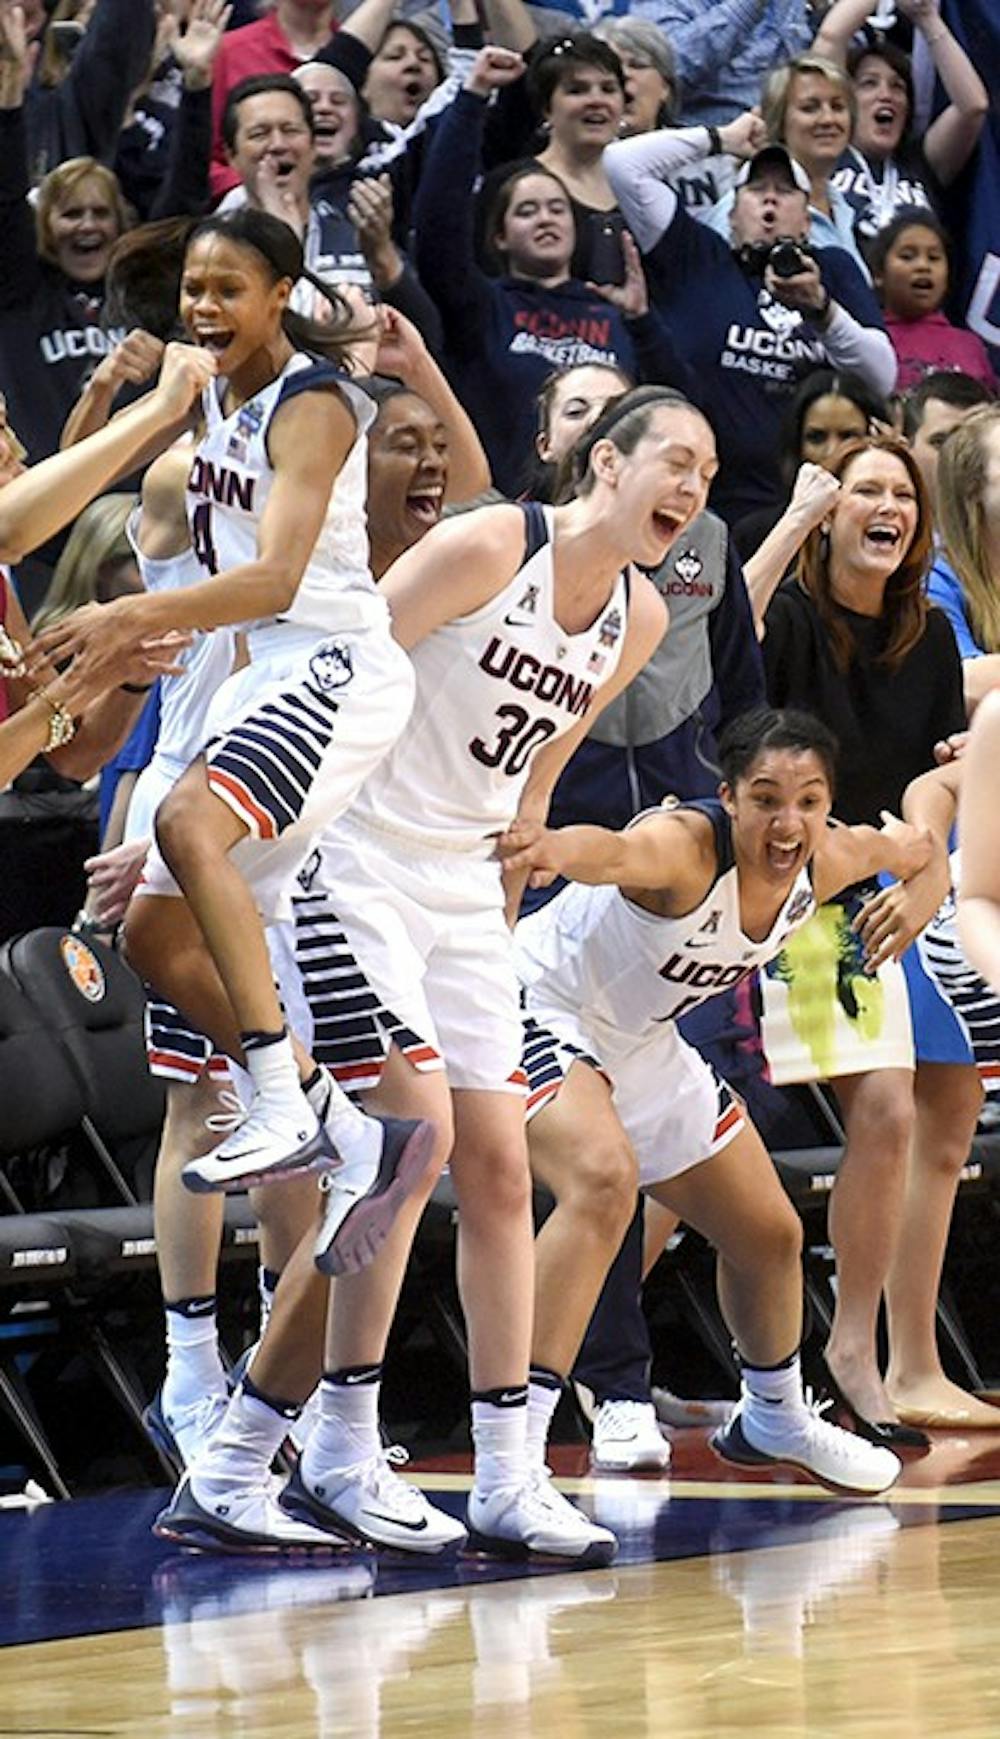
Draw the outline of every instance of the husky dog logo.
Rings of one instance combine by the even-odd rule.
[[[674,569],[679,578],[687,585],[692,585],[699,577],[703,570],[703,563],[696,549],[690,548],[679,554],[674,563]]]
[[[317,687],[324,693],[339,689],[347,685],[353,679],[353,663],[350,649],[344,642],[330,641],[323,644],[310,660],[310,669]]]
[[[66,934],[61,937],[59,947],[65,969],[76,990],[89,1002],[96,1003],[102,1000],[106,993],[106,978],[100,962],[91,948],[76,935]]]

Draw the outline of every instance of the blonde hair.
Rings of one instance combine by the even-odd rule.
[[[986,653],[1000,652],[1000,575],[992,574],[984,500],[988,463],[988,438],[991,431],[1000,427],[1000,404],[984,404],[970,412],[948,435],[941,448],[938,463],[938,515],[945,553],[960,582],[973,633],[979,647]]]
[[[774,142],[784,142],[786,117],[794,76],[813,74],[824,78],[839,88],[847,100],[853,130],[857,113],[857,101],[853,84],[842,67],[822,56],[806,53],[777,67],[767,76],[762,90],[761,113],[770,139]]]
[[[57,564],[45,601],[33,619],[32,630],[36,633],[60,620],[82,605],[98,600],[102,570],[109,565],[121,563],[133,557],[133,551],[125,532],[126,524],[137,500],[136,496],[118,493],[100,497],[85,508],[77,518]]]
[[[39,187],[35,212],[37,244],[40,256],[50,264],[57,264],[52,235],[51,222],[53,213],[63,206],[79,189],[85,181],[92,178],[98,183],[113,209],[117,218],[119,234],[129,226],[129,215],[117,177],[112,171],[91,156],[81,156],[64,161],[44,178]]]

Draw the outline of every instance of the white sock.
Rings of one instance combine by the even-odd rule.
[[[499,1488],[519,1489],[526,1484],[529,1472],[527,1437],[528,1413],[526,1389],[511,1385],[510,1390],[490,1392],[524,1396],[521,1400],[504,1403],[473,1396],[471,1409],[474,1450],[474,1488],[481,1496]]]
[[[217,1318],[214,1297],[187,1301],[188,1306],[202,1307],[193,1310],[167,1305],[165,1309],[167,1364],[162,1393],[163,1405],[167,1412],[192,1406],[207,1395],[225,1393],[226,1383],[218,1348]]]
[[[538,1381],[533,1373],[529,1381],[527,1411],[527,1447],[528,1461],[531,1468],[544,1468],[549,1434],[553,1418],[561,1397],[562,1386],[554,1387],[550,1383]]]
[[[307,1486],[335,1471],[346,1470],[380,1455],[379,1407],[381,1384],[379,1366],[353,1368],[323,1377],[319,1386],[318,1414],[309,1433],[303,1453],[301,1471]],[[364,1380],[365,1372],[375,1372],[374,1380]]]
[[[286,1031],[282,1038],[262,1044],[250,1044],[245,1053],[246,1069],[252,1079],[255,1096],[277,1112],[293,1118],[302,1116],[302,1089],[290,1038]],[[242,1034],[243,1040],[248,1041],[257,1035]]]
[[[274,1406],[257,1393],[248,1393],[245,1385],[241,1385],[232,1395],[219,1429],[192,1467],[192,1488],[199,1501],[205,1495],[215,1495],[233,1487],[259,1486],[266,1482],[272,1462],[298,1409]]]
[[[803,1395],[799,1356],[797,1352],[776,1368],[761,1369],[744,1364],[742,1370],[740,1420],[754,1446],[766,1451],[771,1443],[787,1442],[788,1433],[809,1416]]]
[[[306,1096],[317,1116],[323,1123],[334,1145],[345,1160],[358,1161],[377,1167],[382,1151],[382,1128],[378,1120],[368,1116],[350,1100],[325,1066],[321,1065],[306,1090]]]

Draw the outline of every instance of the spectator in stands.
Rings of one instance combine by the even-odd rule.
[[[929,374],[903,399],[903,432],[911,446],[937,516],[937,475],[939,454],[947,437],[977,406],[990,402],[991,394],[981,383],[960,373],[947,371]]]
[[[314,121],[314,173],[327,175],[342,167],[348,170],[347,183],[364,148],[360,134],[363,116],[363,108],[358,92],[347,74],[322,61],[310,61],[295,69],[292,76],[309,97]]]
[[[213,85],[213,150],[210,182],[212,194],[217,198],[236,184],[236,178],[224,154],[222,120],[230,90],[246,78],[269,73],[291,74],[299,64],[313,59],[318,51],[329,43],[336,26],[334,0],[278,0],[259,20],[227,32],[216,64]]]
[[[625,111],[619,130],[621,136],[626,137],[670,124],[675,117],[678,97],[678,80],[675,54],[669,39],[656,24],[639,17],[603,18],[592,33],[612,48],[618,56],[625,76]]]
[[[856,118],[852,143],[833,173],[833,183],[858,208],[857,231],[862,236],[872,236],[908,206],[940,210],[942,193],[955,179],[974,151],[988,111],[989,95],[971,62],[941,16],[938,0],[900,0],[899,8],[922,36],[948,101],[920,141],[913,136],[914,91],[909,57],[895,44],[877,36],[851,48],[852,37],[864,26],[872,10],[870,0],[836,0],[826,13],[812,50],[847,68],[856,97]]]
[[[439,118],[419,188],[415,211],[417,269],[444,318],[452,380],[486,447],[496,484],[508,494],[517,492],[533,434],[535,394],[554,366],[584,361],[604,361],[650,380],[669,383],[688,376],[659,320],[650,310],[638,253],[631,248],[625,285],[584,285],[570,274],[576,236],[569,194],[558,178],[529,164],[515,169],[502,183],[487,225],[488,240],[505,267],[505,277],[491,278],[478,267],[474,256],[471,194],[479,167],[482,132],[490,91],[521,77],[521,57],[509,51],[489,47],[480,53],[462,91]]]
[[[419,109],[444,77],[445,71],[439,52],[427,31],[413,20],[397,20],[388,26],[371,61],[361,93],[372,119],[392,129],[404,129],[414,120]],[[348,21],[348,29],[353,25],[353,18]]]
[[[614,48],[586,32],[581,32],[544,46],[531,61],[527,77],[528,93],[548,141],[533,161],[558,178],[570,194],[576,239],[571,269],[574,276],[586,282],[624,283],[624,260],[620,238],[624,224],[602,165],[603,149],[619,135],[625,112],[626,88],[622,65]]]
[[[849,253],[867,278],[869,272],[854,237],[854,209],[831,184],[830,173],[849,143],[854,111],[853,89],[841,68],[811,53],[775,69],[767,78],[760,107],[769,139],[783,145],[809,178],[809,239],[814,247],[839,247]],[[730,191],[711,211],[705,220],[721,234],[728,235],[734,195]]]
[[[950,286],[950,243],[946,232],[933,212],[909,206],[877,233],[868,252],[874,280],[883,307],[886,327],[898,358],[897,390],[901,392],[917,384],[925,373],[956,369],[994,389],[996,380],[984,342],[969,329],[956,327],[942,311]]]
[[[48,24],[46,13],[37,2],[21,8],[18,21],[13,0],[2,0],[0,7],[0,57],[7,62],[15,39],[17,58],[26,57],[28,81],[25,97],[26,157],[33,184],[67,159],[90,156],[109,165],[113,162],[128,100],[146,75],[154,42],[154,0],[95,0],[71,57],[48,57],[48,40],[39,41]]]
[[[810,186],[804,173],[782,146],[762,146],[763,122],[752,112],[720,129],[664,130],[617,142],[605,153],[608,176],[645,259],[653,304],[662,314],[682,354],[698,376],[699,401],[714,426],[722,465],[712,504],[731,523],[773,499],[781,487],[778,453],[782,412],[802,375],[823,364],[855,373],[876,393],[888,393],[895,378],[895,354],[883,329],[875,297],[850,257],[833,246],[804,254]],[[680,167],[700,162],[718,149],[745,159],[732,209],[729,243],[686,213],[664,178]],[[794,241],[797,252],[779,256],[780,273],[771,258],[778,239]]]
[[[211,142],[211,96],[214,70],[231,8],[222,0],[190,0],[183,21],[170,9],[161,14],[153,55],[143,84],[131,95],[113,163],[125,196],[141,218],[153,219],[172,211],[201,212],[206,199],[205,174]]]
[[[635,382],[616,365],[601,363],[585,363],[574,367],[554,370],[542,384],[536,400],[537,427],[533,454],[529,462],[525,493],[529,498],[551,503],[564,499],[572,481],[569,468],[573,449],[611,399],[632,388]]]
[[[641,0],[640,15],[655,22],[668,36],[677,60],[680,83],[680,123],[686,127],[709,124],[720,126],[735,119],[757,101],[762,79],[774,67],[806,50],[811,33],[803,0],[735,0]]]
[[[992,480],[1000,475],[1000,405],[993,402],[971,409],[941,444],[938,466],[938,514],[941,542],[928,581],[928,595],[949,616],[962,660],[966,704],[970,715],[990,690],[1000,687],[1000,589],[997,557],[1000,552],[1000,509]]]
[[[315,161],[315,118],[309,96],[296,79],[284,74],[267,74],[238,83],[228,94],[222,125],[226,151],[241,184],[226,197],[227,208],[238,202],[271,212],[289,225],[303,244],[308,269],[328,282],[372,291],[409,315],[437,349],[440,345],[440,326],[435,309],[392,237],[392,196],[387,176],[349,186],[345,204],[327,195],[325,181],[309,192]],[[296,310],[311,315],[316,311],[316,292],[308,285],[297,287]]]
[[[857,376],[822,367],[805,376],[787,405],[780,439],[781,493],[770,505],[746,516],[734,529],[735,543],[744,562],[754,555],[786,511],[802,466],[830,467],[849,442],[881,431],[890,432],[891,416],[888,402]],[[796,555],[806,532],[788,552],[787,561]]]
[[[830,1205],[830,1233],[837,1257],[836,1307],[827,1352],[830,1387],[864,1435],[891,1445],[919,1444],[922,1433],[905,1423],[910,1414],[959,1405],[942,1373],[914,1375],[931,1335],[952,1198],[973,1137],[982,1095],[968,1043],[909,949],[901,969],[890,959],[928,923],[948,889],[947,857],[943,839],[931,863],[904,889],[895,885],[861,905],[850,895],[822,910],[764,979],[764,1044],[775,1083],[827,1079],[836,1090],[848,1136]],[[923,586],[933,538],[930,508],[914,459],[901,443],[878,436],[847,448],[833,467],[842,488],[827,517],[806,542],[797,578],[778,589],[765,620],[764,657],[771,704],[807,706],[834,730],[840,744],[837,811],[846,822],[877,821],[882,810],[898,811],[906,784],[933,764],[935,743],[965,724],[960,662],[948,623],[926,601]],[[889,1310],[890,1368],[884,1383],[876,1359],[876,1329],[883,1290]]]

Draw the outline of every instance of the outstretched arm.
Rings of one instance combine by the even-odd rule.
[[[164,446],[176,436],[197,396],[216,372],[215,357],[191,345],[168,345],[157,388],[104,427],[73,447],[50,456],[17,477],[0,492],[0,559],[15,563],[69,523],[109,482],[124,471],[151,442],[162,439]]]
[[[638,825],[621,832],[591,825],[573,825],[553,830],[536,821],[518,818],[498,841],[498,853],[507,871],[524,873],[543,882],[559,876],[591,885],[610,885],[667,892],[679,891],[704,868],[705,840],[710,830],[696,811],[676,811],[647,817]]]

